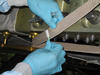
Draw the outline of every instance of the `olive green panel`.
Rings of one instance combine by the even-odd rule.
[[[100,32],[100,21],[99,23],[94,25],[89,22],[86,18],[84,18],[82,19],[76,23],[66,30],[64,31],[67,32],[65,31],[70,32]]]
[[[64,31],[73,32],[100,32],[100,22],[97,24],[92,24],[88,21],[86,17],[83,18],[76,23],[66,30]],[[69,12],[72,12],[73,11],[80,6],[84,4],[87,0],[71,0],[69,7],[70,8]],[[98,6],[98,7],[93,10],[95,10],[100,11],[100,6]]]
[[[63,12],[67,12],[69,9],[69,5],[63,0],[57,0],[57,2],[61,11]]]
[[[69,13],[73,11],[80,6],[86,2],[88,0],[68,0],[71,2],[67,3],[63,0],[57,0],[58,4],[59,5],[62,12],[68,12]]]
[[[17,15],[16,23],[15,27],[16,25],[15,29],[16,27],[16,31],[20,32],[24,32],[37,31],[42,31],[48,28],[48,27],[42,20],[42,24],[38,23],[40,22],[34,22],[36,23],[30,21],[33,20],[36,16],[29,10],[30,9],[26,7],[24,8],[20,8]]]
[[[31,10],[30,12],[28,8],[20,8],[17,15],[16,25],[15,29],[16,27],[16,31],[25,32],[29,32],[30,30],[29,18],[30,20],[32,17]]]
[[[82,5],[86,2],[88,1],[86,0],[70,0],[69,9],[68,11],[69,13],[74,11],[76,9]]]
[[[92,24],[88,21],[86,17],[83,18],[76,23],[71,26],[71,27],[64,31],[67,32],[65,31],[70,32],[100,32],[100,21],[99,23],[94,25],[95,24]],[[62,11],[63,12],[71,13],[72,12],[76,9],[82,5],[86,2],[88,1],[86,0],[71,0],[69,1],[71,2],[67,3],[63,0],[57,0],[58,4],[59,4],[60,8]],[[94,10],[100,11],[100,6],[99,6]]]

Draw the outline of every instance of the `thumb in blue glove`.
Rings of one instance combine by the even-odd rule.
[[[59,44],[53,43],[49,41],[47,41],[46,46],[44,48],[38,49],[27,56],[23,62],[24,62],[30,65],[31,69],[32,69],[33,75],[40,75],[53,74],[57,72],[63,71],[62,70],[61,64],[62,65],[65,61],[65,57],[64,59],[65,53],[62,46]]]
[[[27,2],[29,7],[33,13],[34,13],[39,16],[52,28],[56,28],[56,24],[63,19],[63,16],[60,10],[56,1],[54,0],[28,0]]]

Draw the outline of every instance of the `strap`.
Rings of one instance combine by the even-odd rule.
[[[56,36],[62,32],[66,29],[73,25],[75,23],[82,18],[91,11],[98,5],[99,5],[100,1],[100,0],[88,0],[87,2],[78,8],[70,14],[64,18],[61,22],[60,21],[55,29],[50,29],[49,27],[48,31],[50,36],[50,39]],[[45,32],[46,31],[43,32],[37,36],[37,37],[33,39],[32,44],[32,46],[40,45],[40,44],[44,43],[47,39]]]
[[[78,52],[87,53],[96,54],[100,54],[100,47],[98,46],[84,45],[77,44],[67,43],[60,42],[56,42],[56,43],[61,44],[64,48],[65,51],[70,52]],[[39,48],[43,48],[45,45],[45,43],[37,46],[34,47]]]

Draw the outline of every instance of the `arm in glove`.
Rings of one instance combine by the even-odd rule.
[[[10,8],[10,6],[8,4],[8,0],[0,0],[0,12],[7,12]]]
[[[7,12],[11,7],[12,6],[27,6],[27,0],[19,0],[21,1],[17,0],[0,0],[0,12]]]
[[[32,12],[39,16],[52,28],[56,28],[56,24],[63,19],[63,16],[56,2],[56,0],[27,0],[28,5]]]
[[[32,71],[30,67],[31,66],[25,63],[21,62],[19,63],[10,71],[5,72],[1,74],[0,75],[32,75]]]
[[[62,46],[60,44],[52,43],[49,41],[48,41],[45,47],[41,49],[39,49],[34,52],[33,52],[26,57],[26,59],[22,62],[29,64],[32,70],[33,75],[41,75],[54,74],[54,73],[62,71],[62,69],[61,65],[65,62],[65,57],[64,59],[65,53]]]
[[[31,53],[31,54],[27,56],[25,60],[23,62],[19,63],[10,71],[5,72],[0,75],[42,75],[53,74],[57,72],[60,72],[62,69],[61,65],[65,62],[64,55],[65,57],[65,53],[62,49],[62,46],[58,44],[54,43],[50,43],[50,41],[48,41],[45,47],[41,49],[36,50],[36,51]]]

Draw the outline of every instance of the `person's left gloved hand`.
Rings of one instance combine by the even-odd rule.
[[[62,46],[59,44],[53,43],[49,41],[48,41],[45,47],[41,49],[39,49],[33,52],[27,56],[23,62],[29,64],[32,70],[33,75],[45,75],[54,74],[54,73],[62,71],[62,67],[61,67],[64,62],[65,62],[65,57],[64,59],[65,53],[65,51],[64,51]]]
[[[56,24],[63,19],[63,16],[60,10],[56,1],[57,0],[27,0],[28,5],[32,12],[39,16],[52,28],[56,28]]]
[[[0,12],[7,12],[10,8],[10,6],[8,4],[8,0],[0,0]]]

